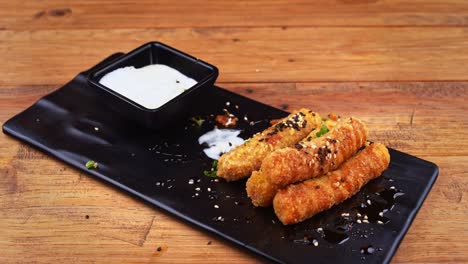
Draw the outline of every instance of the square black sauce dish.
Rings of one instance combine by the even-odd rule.
[[[202,94],[213,87],[215,81],[218,76],[218,71],[217,67],[169,46],[159,42],[149,42],[103,66],[93,70],[89,73],[88,78],[91,87],[96,89],[96,94],[103,99],[102,102],[106,104],[112,109],[127,119],[134,121],[147,128],[154,129],[160,129],[171,125],[171,121],[179,120],[189,113],[191,106],[197,102]],[[100,83],[101,78],[107,74],[117,69],[130,66],[138,68],[153,64],[162,64],[168,66],[193,79],[197,82],[196,84],[162,105],[153,109],[149,109]]]

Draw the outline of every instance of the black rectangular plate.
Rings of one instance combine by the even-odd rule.
[[[191,110],[193,116],[207,117],[207,121],[200,128],[189,120],[174,120],[173,125],[159,131],[154,131],[140,127],[111,110],[95,94],[95,88],[89,86],[87,78],[89,70],[80,74],[66,85],[41,99],[32,106],[3,124],[3,132],[29,144],[80,170],[95,176],[201,228],[209,231],[276,262],[285,263],[388,263],[393,255],[432,186],[438,174],[438,167],[434,164],[395,150],[390,150],[391,164],[382,177],[370,182],[356,195],[345,202],[298,225],[284,226],[278,221],[271,208],[254,208],[246,196],[245,181],[230,183],[204,176],[203,171],[211,168],[211,161],[206,157],[197,141],[198,137],[213,128],[213,121],[209,114],[222,114],[224,107],[239,117],[239,126],[243,131],[240,136],[245,138],[267,127],[270,119],[286,116],[286,112],[252,100],[217,87],[207,90],[197,107]],[[357,208],[379,190],[388,190],[392,186],[404,193],[396,202],[385,215],[387,221],[384,225],[373,221],[367,224],[357,224],[355,219],[347,222],[342,213],[356,214]],[[340,225],[346,230],[338,234],[350,237],[345,242],[336,243],[334,233],[324,235],[317,231],[318,227],[336,230]],[[84,165],[89,160],[96,160],[100,166],[94,170],[87,170]],[[362,249],[370,246],[375,250],[371,254],[362,254]],[[101,64],[123,54],[113,54]],[[313,239],[319,243],[314,247]],[[243,120],[245,114],[249,121]],[[189,184],[191,178],[195,184]]]

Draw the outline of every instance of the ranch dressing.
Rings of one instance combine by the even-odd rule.
[[[168,66],[161,64],[153,64],[141,68],[137,68],[130,66],[117,69],[104,75],[99,82],[108,88],[149,109],[155,109],[163,105],[181,93],[195,85],[197,81]]]
[[[218,129],[216,128],[202,135],[198,140],[199,144],[203,144],[205,143],[209,146],[203,150],[206,155],[211,159],[218,160],[222,154],[228,152],[237,146],[244,144],[244,140],[238,136],[242,130],[226,129]]]

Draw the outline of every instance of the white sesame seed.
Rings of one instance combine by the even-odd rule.
[[[346,217],[344,216],[349,216],[351,214],[347,213],[342,213],[341,216]]]
[[[194,180],[192,179],[191,178],[188,182],[188,184],[194,184]]]
[[[367,202],[367,204],[371,205],[371,201],[369,199],[365,202]]]
[[[379,212],[379,216],[382,217],[383,217],[383,212]]]
[[[384,223],[382,221],[378,220],[377,222],[378,224],[382,224],[383,226]]]
[[[364,215],[364,219],[366,219],[367,221],[368,217],[367,215],[366,215]]]
[[[395,190],[396,189],[395,186],[391,186],[390,188],[391,190]]]
[[[316,247],[320,244],[318,242],[315,238],[313,241],[313,245]]]
[[[211,192],[211,188],[208,187],[207,190],[209,192]]]
[[[335,154],[333,154],[333,158],[335,158],[336,160],[337,155]]]
[[[228,100],[226,103],[226,106],[229,106],[230,104],[230,102]]]
[[[322,232],[323,230],[324,229],[320,227],[316,229],[318,232]]]
[[[367,220],[362,220],[363,223],[369,223],[369,221]]]
[[[196,191],[200,191],[201,190],[200,187],[195,188]]]
[[[214,208],[218,209],[219,207],[219,206],[215,204],[214,207]]]
[[[360,219],[358,219],[355,221],[359,224],[361,224],[362,223]]]
[[[99,131],[99,128],[98,127],[94,127],[95,132],[96,131]]]
[[[356,216],[361,217],[361,214],[359,213],[356,214],[358,215]]]

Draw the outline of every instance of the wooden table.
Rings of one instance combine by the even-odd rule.
[[[148,41],[159,40],[219,66],[220,72],[218,84],[235,92],[283,109],[309,107],[322,113],[333,111],[344,116],[353,115],[368,121],[372,140],[437,163],[440,167],[439,178],[393,259],[395,263],[468,262],[468,200],[468,2],[462,0],[426,1],[375,0],[297,1],[150,1],[122,1],[113,3],[97,1],[15,1],[1,0],[0,5],[0,117],[1,123],[113,52],[130,50]],[[204,263],[250,263],[264,261],[206,232],[196,229],[171,216],[52,159],[1,133],[0,138],[0,263]]]

